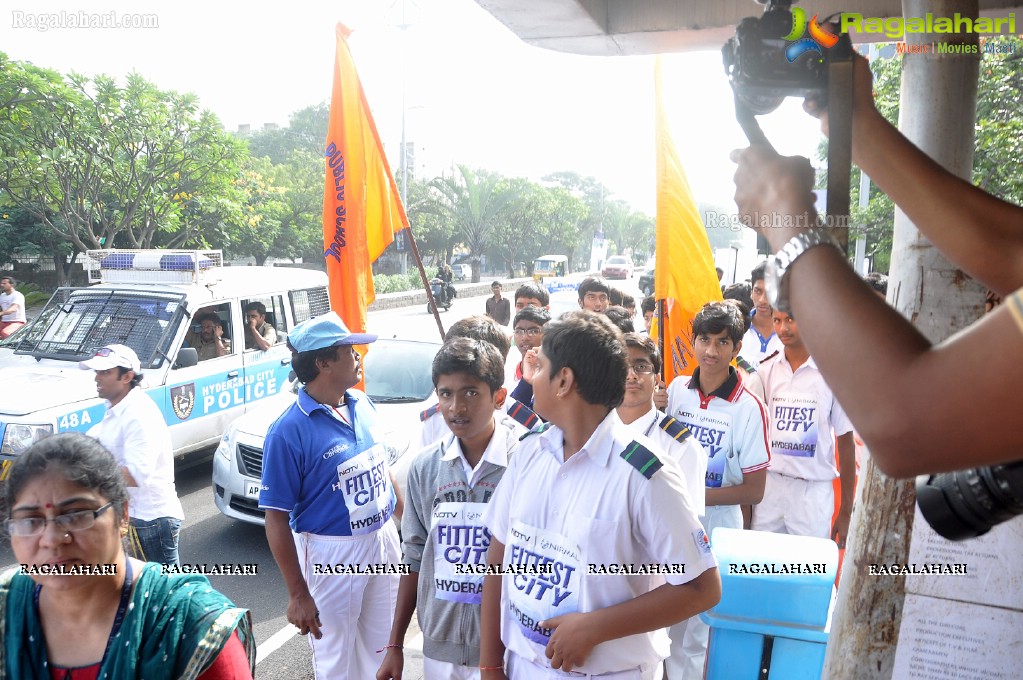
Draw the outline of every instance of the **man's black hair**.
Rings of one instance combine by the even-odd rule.
[[[711,302],[706,304],[698,311],[693,320],[693,338],[703,335],[711,335],[726,331],[729,338],[733,341],[733,345],[738,346],[745,332],[745,325],[742,308],[739,303],[734,300],[727,300],[719,302]]]
[[[625,334],[626,347],[635,348],[645,352],[654,368],[654,373],[660,373],[662,362],[661,355],[656,342],[647,335],[633,332]]]
[[[627,354],[622,332],[603,315],[584,310],[565,313],[545,326],[542,352],[550,364],[549,374],[552,378],[567,366],[573,372],[576,389],[586,403],[604,406],[610,410],[615,408],[623,401],[627,369]]]
[[[206,312],[201,314],[196,318],[196,322],[200,324],[204,321],[209,320],[216,326],[224,327],[224,323],[220,318],[215,312]]]
[[[744,333],[749,330],[752,320],[751,313],[755,306],[751,296],[751,286],[745,282],[732,284],[724,289],[723,294],[723,298],[727,300],[734,300],[742,307],[744,322]]]
[[[143,379],[143,374],[139,372],[132,372],[134,373],[133,377],[131,381],[132,388],[138,387],[141,383]],[[118,375],[119,380],[126,373],[131,370],[131,369],[120,366],[117,367]]]
[[[622,306],[624,298],[624,293],[619,289],[613,286],[609,286],[608,294],[609,304],[612,306]]]
[[[4,275],[0,276],[0,281],[6,280],[10,282],[11,286],[16,286],[17,284],[16,279],[11,275]]]
[[[466,337],[488,342],[496,347],[501,354],[504,360],[507,360],[511,345],[510,340],[505,330],[493,318],[483,315],[473,315],[455,322],[449,329],[444,338],[445,342],[457,337]]]
[[[642,301],[640,307],[643,314],[656,311],[656,301],[653,295],[647,295]]]
[[[338,357],[338,350],[342,347],[347,351],[351,351],[350,346],[333,346],[304,352],[292,352],[292,367],[299,381],[304,384],[309,384],[319,376],[318,360],[329,361],[336,361]]]
[[[517,288],[514,295],[514,302],[521,298],[530,298],[535,299],[541,302],[541,306],[545,307],[549,305],[549,294],[547,290],[541,286],[533,283],[524,283]]]
[[[491,288],[498,287],[502,287],[502,285],[498,280],[497,282],[496,280],[492,282],[491,287]]]
[[[601,292],[607,294],[610,300],[610,290],[611,288],[604,278],[598,276],[596,277],[587,277],[579,284],[578,291],[578,298],[581,302],[589,292]]]
[[[253,301],[246,304],[243,311],[247,314],[248,312],[253,310],[257,311],[260,315],[265,317],[266,313],[266,307],[262,302],[258,301]]]
[[[551,320],[551,316],[548,310],[531,305],[528,305],[517,312],[514,317],[512,325],[513,329],[518,322],[523,320],[532,322],[537,324],[543,326]]]
[[[441,376],[463,373],[483,382],[490,388],[492,395],[504,385],[504,362],[497,348],[489,342],[467,337],[456,337],[444,343],[436,355],[432,365],[432,378],[435,388]]]
[[[767,261],[766,259],[755,266],[751,272],[750,282],[751,288],[758,281],[764,280]]]
[[[888,281],[888,277],[880,272],[871,272],[863,277],[863,280],[876,292],[883,296],[887,296]]]
[[[609,307],[603,312],[611,321],[615,325],[624,333],[633,333],[635,330],[632,315],[626,308],[618,305],[614,305]]]
[[[636,305],[634,296],[627,294],[623,294],[623,299],[621,305],[626,308],[633,312],[635,311],[635,307]]]

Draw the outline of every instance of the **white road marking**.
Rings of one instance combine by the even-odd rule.
[[[299,629],[290,623],[283,628],[275,633],[264,642],[257,647],[256,663],[258,664],[289,641],[293,637],[299,633]]]

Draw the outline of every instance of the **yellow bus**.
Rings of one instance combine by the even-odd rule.
[[[535,259],[533,263],[533,277],[535,281],[539,282],[548,277],[562,277],[566,275],[567,271],[567,256],[561,255],[546,255]]]

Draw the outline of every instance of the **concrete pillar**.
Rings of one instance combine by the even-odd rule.
[[[907,563],[914,519],[915,493],[912,482],[893,480],[878,472],[868,458],[860,473],[858,496],[822,678],[844,680],[878,680],[891,678],[905,593],[905,577],[879,577],[868,575],[870,563]],[[958,175],[969,178],[972,169],[976,97],[979,54],[939,54],[933,47],[930,53],[904,54],[899,130],[935,160]],[[919,232],[902,212],[897,209],[887,301],[917,326],[932,342],[939,342],[977,319],[984,307],[981,287],[946,260]],[[903,0],[903,13],[905,17],[940,16],[978,16],[978,0]],[[977,42],[977,35],[907,34],[906,42],[932,45],[941,42]]]

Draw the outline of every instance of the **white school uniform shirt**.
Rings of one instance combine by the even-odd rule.
[[[88,430],[87,434],[97,439],[110,451],[118,465],[126,467],[139,486],[129,486],[129,517],[146,521],[164,517],[184,519],[183,510],[175,488],[172,445],[169,430],[157,405],[140,387],[134,387],[117,404],[111,407],[108,401],[104,419]]]
[[[692,377],[677,377],[669,386],[667,414],[684,423],[707,451],[708,459],[705,485],[709,488],[734,486],[743,482],[744,475],[767,468],[773,464],[769,451],[767,436],[768,419],[765,405],[745,387],[743,376],[732,367],[724,384],[709,395],[704,395],[699,388],[699,367]],[[707,506],[703,521],[709,534],[718,526],[741,529],[744,525],[739,505],[723,506]]]
[[[453,434],[445,419],[439,410],[439,404],[435,396],[432,405],[420,414],[421,426],[419,437],[415,451],[420,451],[434,443]],[[500,421],[507,419],[519,437],[541,423],[529,407],[509,397],[505,401],[500,410],[495,413],[495,417]]]
[[[597,610],[635,598],[666,582],[675,586],[689,582],[717,564],[706,535],[689,500],[677,464],[650,439],[632,434],[612,409],[580,451],[564,461],[563,432],[553,425],[523,439],[484,513],[484,521],[495,538],[505,545],[505,565],[548,565],[550,575],[509,575],[502,579],[501,636],[508,649],[523,659],[550,669],[545,650],[551,631],[538,623],[561,613]],[[668,655],[668,635],[663,629],[597,644],[577,672],[596,675],[652,666]],[[590,564],[685,564],[685,573],[662,575],[588,574]]]
[[[839,475],[835,465],[835,437],[851,432],[852,425],[811,357],[794,372],[782,351],[778,356],[764,363],[757,373],[763,382],[770,423],[769,436],[771,447],[773,472],[810,481],[831,481]]]
[[[762,336],[752,324],[743,336],[739,356],[744,359],[757,369],[761,363],[774,354],[783,350],[784,346],[777,334],[773,332],[767,337]]]
[[[659,410],[652,408],[649,412],[625,426],[637,434],[651,438],[669,455],[679,464],[687,492],[694,510],[699,516],[703,516],[705,511],[705,480],[708,457],[706,450],[688,431],[679,433],[675,436],[664,429],[665,418],[669,423],[676,422]],[[669,429],[676,430],[669,424]],[[679,423],[683,429],[684,424]]]

